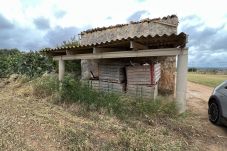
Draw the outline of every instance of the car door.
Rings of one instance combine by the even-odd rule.
[[[223,83],[223,84],[219,90],[219,93],[221,93],[220,98],[219,96],[220,101],[223,114],[223,116],[227,118],[227,82]]]

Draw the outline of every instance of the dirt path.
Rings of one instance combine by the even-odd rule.
[[[187,89],[187,97],[188,109],[193,111],[194,112],[199,114],[207,118],[207,111],[208,107],[207,104],[209,98],[213,90],[211,87],[208,87],[203,85],[197,84],[190,82],[188,82]]]
[[[204,129],[206,129],[206,131],[214,137],[224,138],[226,142],[227,140],[227,128],[225,127],[216,126],[210,123],[208,119],[208,113],[207,115],[208,109],[208,104],[207,106],[208,100],[213,90],[213,88],[206,86],[198,84],[192,83],[193,82],[188,82],[187,91],[187,100],[188,110],[191,111],[197,115],[198,115],[198,118],[203,125]],[[211,150],[221,150],[225,150],[221,144],[220,147],[217,143],[216,146],[212,145],[211,146]]]

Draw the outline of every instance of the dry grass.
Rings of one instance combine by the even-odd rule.
[[[32,88],[29,82],[18,85],[12,82],[11,83],[0,89],[0,150],[175,150],[195,150],[204,149],[202,145],[204,141],[208,144],[210,139],[195,115],[189,114],[184,114],[175,118],[152,116],[147,116],[144,118],[131,118],[123,120],[105,113],[100,110],[87,112],[80,103],[55,105],[49,102],[50,97],[40,99],[34,96],[32,92],[28,93]]]
[[[209,74],[205,74],[195,73],[189,72],[188,75],[188,81],[189,81],[200,84],[212,87],[215,87],[224,81],[227,80],[227,75],[221,75]]]

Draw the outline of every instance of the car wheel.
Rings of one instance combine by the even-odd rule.
[[[219,107],[217,103],[213,101],[213,102],[210,103],[208,111],[209,116],[209,120],[213,123],[219,125],[221,124],[220,111]]]

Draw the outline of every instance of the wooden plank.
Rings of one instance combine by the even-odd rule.
[[[126,67],[126,69],[127,83],[130,84],[149,85],[153,84],[152,85],[156,84],[159,80],[161,76],[161,69],[158,64],[153,64],[155,65],[138,66],[132,66]]]
[[[139,50],[148,49],[148,46],[146,46],[134,41],[130,41],[130,48],[134,50]]]
[[[157,97],[158,91],[158,85],[133,85],[127,84],[127,87],[126,94],[130,96],[144,98],[148,98],[155,99]]]
[[[102,81],[108,82],[112,82],[121,83],[125,81],[124,68],[124,64],[117,64],[111,63],[113,64],[99,64],[99,79]]]
[[[72,55],[83,54],[88,54],[92,53],[92,50],[85,50],[87,49],[83,50],[79,50],[75,51],[72,49],[70,50],[66,50],[66,54],[68,55]]]
[[[89,59],[96,59],[113,58],[120,58],[137,57],[143,57],[160,56],[173,56],[177,55],[181,53],[186,53],[182,51],[185,49],[175,48],[164,48],[162,49],[151,49],[135,51],[128,51],[110,52],[100,53],[92,54],[94,53],[86,54],[69,55],[57,56],[53,57],[54,60],[58,60],[62,57],[63,60],[72,60]]]
[[[126,87],[125,83],[113,83],[107,82],[96,80],[82,80],[82,82],[81,80],[82,84],[91,88],[98,91],[110,92],[125,93]]]
[[[93,53],[96,54],[97,53],[110,52],[123,51],[121,49],[113,48],[102,48],[94,47],[93,49]],[[124,51],[126,51],[125,49]]]
[[[118,92],[122,93],[125,92],[126,87],[125,89],[125,83],[112,83],[108,82],[100,81],[100,91],[109,92]]]

